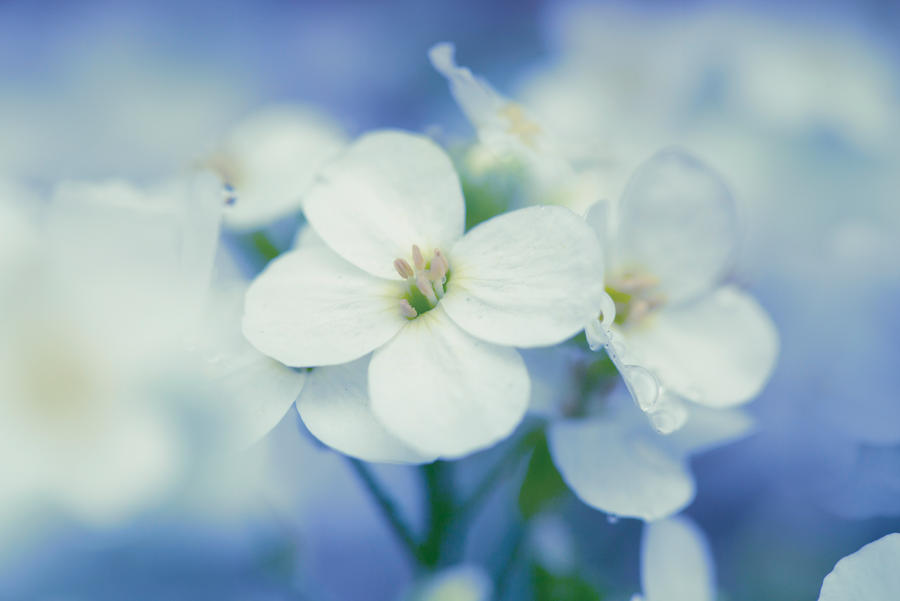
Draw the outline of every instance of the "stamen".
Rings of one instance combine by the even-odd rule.
[[[401,258],[397,258],[393,264],[395,269],[402,278],[406,279],[414,276],[415,272],[406,260]]]
[[[424,273],[420,272],[416,278],[416,285],[418,289],[428,300],[433,306],[437,304],[438,300],[434,290],[427,279]]]
[[[435,281],[432,281],[432,286],[437,298],[442,299],[445,293],[444,289],[443,282],[439,280]]]
[[[425,261],[420,249],[417,245],[412,245],[412,255],[416,271],[420,271],[424,270],[425,266]]]
[[[400,302],[400,307],[402,315],[406,318],[410,320],[416,318],[418,314],[416,310],[412,307],[408,300],[404,299]]]

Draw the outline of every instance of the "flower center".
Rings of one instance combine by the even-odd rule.
[[[434,249],[432,257],[426,261],[418,245],[412,245],[412,265],[406,260],[402,258],[396,259],[393,264],[397,272],[407,282],[407,289],[400,302],[400,307],[402,315],[410,320],[436,307],[440,300],[444,296],[449,276],[449,263],[445,255],[438,249]]]
[[[626,273],[609,281],[606,287],[606,291],[615,303],[616,309],[615,323],[621,325],[637,323],[661,306],[665,301],[664,297],[654,290],[658,285],[658,279],[647,274]]]
[[[541,127],[531,120],[519,104],[510,102],[503,107],[499,112],[500,116],[506,118],[508,123],[507,133],[516,136],[521,140],[523,144],[532,148],[536,146],[537,138],[541,131]]]

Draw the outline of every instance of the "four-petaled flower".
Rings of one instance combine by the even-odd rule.
[[[578,333],[596,311],[604,292],[598,273],[602,261],[599,240],[584,220],[562,207],[532,207],[504,214],[464,233],[465,206],[458,179],[446,154],[428,138],[395,131],[382,131],[363,136],[322,172],[303,200],[305,216],[324,244],[305,244],[273,261],[248,290],[243,327],[246,336],[259,350],[291,367],[316,367],[297,405],[311,431],[325,442],[349,454],[380,461],[424,461],[438,456],[457,457],[493,444],[510,433],[522,418],[529,396],[529,377],[522,359],[514,347],[552,346]],[[327,367],[351,362],[340,379]],[[393,440],[391,450],[378,445]]]

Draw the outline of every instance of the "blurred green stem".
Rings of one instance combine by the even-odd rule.
[[[265,262],[268,262],[279,256],[281,252],[278,248],[264,232],[261,230],[253,233],[250,237],[254,248],[260,256],[261,255]]]
[[[422,563],[429,568],[434,568],[441,564],[446,548],[446,535],[456,516],[457,510],[452,471],[452,464],[444,461],[437,461],[421,467],[425,498],[427,505],[427,534],[420,547],[420,552]]]
[[[349,463],[369,492],[396,535],[400,540],[417,563],[422,563],[419,546],[414,537],[410,528],[403,517],[399,509],[378,482],[365,463],[357,459],[348,457]]]

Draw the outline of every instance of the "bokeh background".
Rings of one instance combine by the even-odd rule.
[[[712,539],[722,600],[815,600],[822,579],[838,559],[900,526],[900,40],[900,4],[892,1],[800,2],[595,2],[503,1],[263,2],[0,2],[0,173],[41,195],[61,179],[125,178],[149,182],[187,169],[239,118],[269,103],[295,102],[319,106],[353,134],[377,127],[401,127],[453,140],[473,135],[439,77],[428,64],[426,51],[436,41],[455,41],[459,59],[543,118],[610,152],[623,175],[658,148],[674,144],[686,147],[719,169],[732,184],[745,226],[741,257],[732,278],[752,291],[773,316],[782,337],[782,354],[773,380],[750,409],[760,422],[754,437],[697,458],[698,497],[688,512]],[[317,446],[291,411],[259,451],[254,472],[265,500],[219,511],[232,489],[113,523],[60,518],[0,543],[0,599],[398,599],[413,578],[399,547],[342,458]],[[616,600],[638,589],[639,524],[626,520],[614,523],[571,498],[562,509],[582,566]],[[488,563],[515,484],[514,474],[472,528],[467,558]],[[406,467],[377,468],[415,520],[420,520],[417,481]],[[493,458],[491,451],[463,460],[460,472],[476,474]],[[526,598],[522,575],[508,598]],[[609,194],[616,195],[625,180],[610,179]]]

